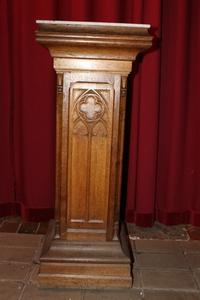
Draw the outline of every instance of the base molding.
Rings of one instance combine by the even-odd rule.
[[[130,288],[132,285],[132,278],[130,275],[130,269],[129,265],[120,264],[117,266],[114,264],[77,264],[72,264],[68,263],[62,264],[57,264],[55,263],[50,265],[41,264],[41,267],[39,277],[39,283],[41,287],[72,288],[96,288]]]
[[[130,288],[133,282],[132,271],[132,267],[133,263],[131,257],[123,252],[122,247],[119,241],[98,241],[94,242],[86,241],[70,241],[58,239],[54,239],[46,253],[43,252],[40,259],[40,268],[38,278],[39,286],[45,288],[51,287],[62,288],[122,288]]]

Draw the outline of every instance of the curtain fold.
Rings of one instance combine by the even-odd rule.
[[[38,18],[50,19],[55,18],[55,8],[54,1],[48,1],[48,5],[44,5],[43,1],[15,1],[1,1],[2,7],[1,12],[6,20],[1,27],[1,36],[7,57],[0,53],[2,70],[9,68],[8,77],[4,78],[4,72],[0,72],[2,77],[1,102],[2,105],[9,103],[9,110],[1,110],[2,115],[9,118],[9,122],[5,123],[9,128],[9,136],[2,129],[2,126],[0,130],[9,140],[7,144],[2,144],[5,154],[1,156],[2,161],[5,161],[5,156],[9,154],[9,162],[1,168],[0,211],[0,215],[19,214],[28,219],[38,219],[42,218],[47,219],[53,216],[54,194],[54,190],[55,138],[55,126],[54,79],[54,75],[51,64],[51,59],[48,54],[46,49],[42,49],[35,41],[35,36],[34,32],[36,28],[35,21]],[[5,185],[4,180],[4,176],[8,171],[9,184]]]
[[[6,208],[6,202],[14,202],[14,181],[13,164],[12,147],[13,149],[12,138],[13,134],[12,129],[12,113],[13,115],[12,100],[13,96],[12,91],[10,88],[11,76],[11,60],[10,55],[12,47],[11,42],[10,25],[9,18],[10,20],[9,14],[8,1],[0,1],[0,11],[3,12],[0,18],[0,40],[1,38],[0,63],[1,67],[0,72],[0,140],[1,144],[0,149],[0,168],[1,172],[0,189],[0,198],[2,203],[0,213],[3,214],[7,214],[11,213],[11,210]]]
[[[156,176],[158,133],[158,118],[159,96],[160,57],[160,50],[159,48],[154,51],[149,51],[149,53],[145,55],[144,59],[139,66],[139,70],[134,77],[132,83],[133,88],[132,95],[132,102],[130,132],[130,144],[129,149],[127,195],[126,215],[127,221],[135,223],[142,226],[152,225],[154,220],[155,200]],[[132,18],[132,22],[139,23],[148,23],[152,25],[153,32],[156,29],[156,36],[160,38],[161,20],[161,2],[156,0],[152,1],[140,1],[141,5],[139,8],[138,1],[134,1]]]
[[[200,4],[198,0],[188,1],[168,1],[170,2],[163,1],[162,36],[161,86],[160,87],[159,141],[158,164],[157,191],[156,203],[157,205],[157,219],[168,224],[191,223],[195,225],[200,225],[200,190],[199,186],[200,178],[200,162],[199,158],[200,144],[200,130],[199,119],[200,105],[198,100],[200,95],[199,88],[198,79],[200,75],[199,67],[200,35],[199,23],[200,11]]]
[[[199,114],[200,110],[199,74],[200,32],[199,24],[200,12],[200,2],[196,0],[123,0],[42,0],[16,0],[10,1],[0,0],[0,36],[1,40],[0,55],[0,137],[1,141],[0,154],[0,216],[18,214],[29,220],[47,220],[52,217],[54,212],[55,172],[55,74],[52,68],[52,61],[46,49],[40,46],[35,40],[36,19],[49,19],[83,21],[125,22],[134,23],[148,23],[152,25],[152,33],[161,39],[161,46],[156,45],[141,60],[133,81],[133,74],[129,80],[128,111],[127,118],[125,160],[127,165],[124,175],[124,198],[126,198],[126,220],[144,226],[151,226],[155,220],[168,224],[189,223],[200,225],[200,160],[199,156],[200,144]]]

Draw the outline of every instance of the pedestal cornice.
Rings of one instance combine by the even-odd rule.
[[[152,37],[148,31],[151,25],[145,24],[143,25],[137,24],[117,23],[75,22],[53,21],[37,21],[38,29],[36,32],[36,40],[40,43],[48,47],[52,56],[55,57],[81,58],[98,59],[127,60],[131,61],[135,59],[138,53],[150,48],[152,44]]]

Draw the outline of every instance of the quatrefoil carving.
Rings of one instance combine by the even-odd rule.
[[[85,95],[85,97],[80,101],[79,106],[79,111],[84,118],[88,121],[90,122],[92,121],[96,121],[102,114],[104,109],[102,104],[101,100],[94,95],[92,94],[88,94],[90,95]]]

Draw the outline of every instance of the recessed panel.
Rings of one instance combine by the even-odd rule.
[[[106,229],[108,210],[109,193],[110,171],[112,133],[113,111],[113,98],[114,94],[112,85],[108,83],[75,82],[70,85],[69,112],[69,130],[68,161],[68,188],[67,211],[67,224],[68,228],[93,229]]]

